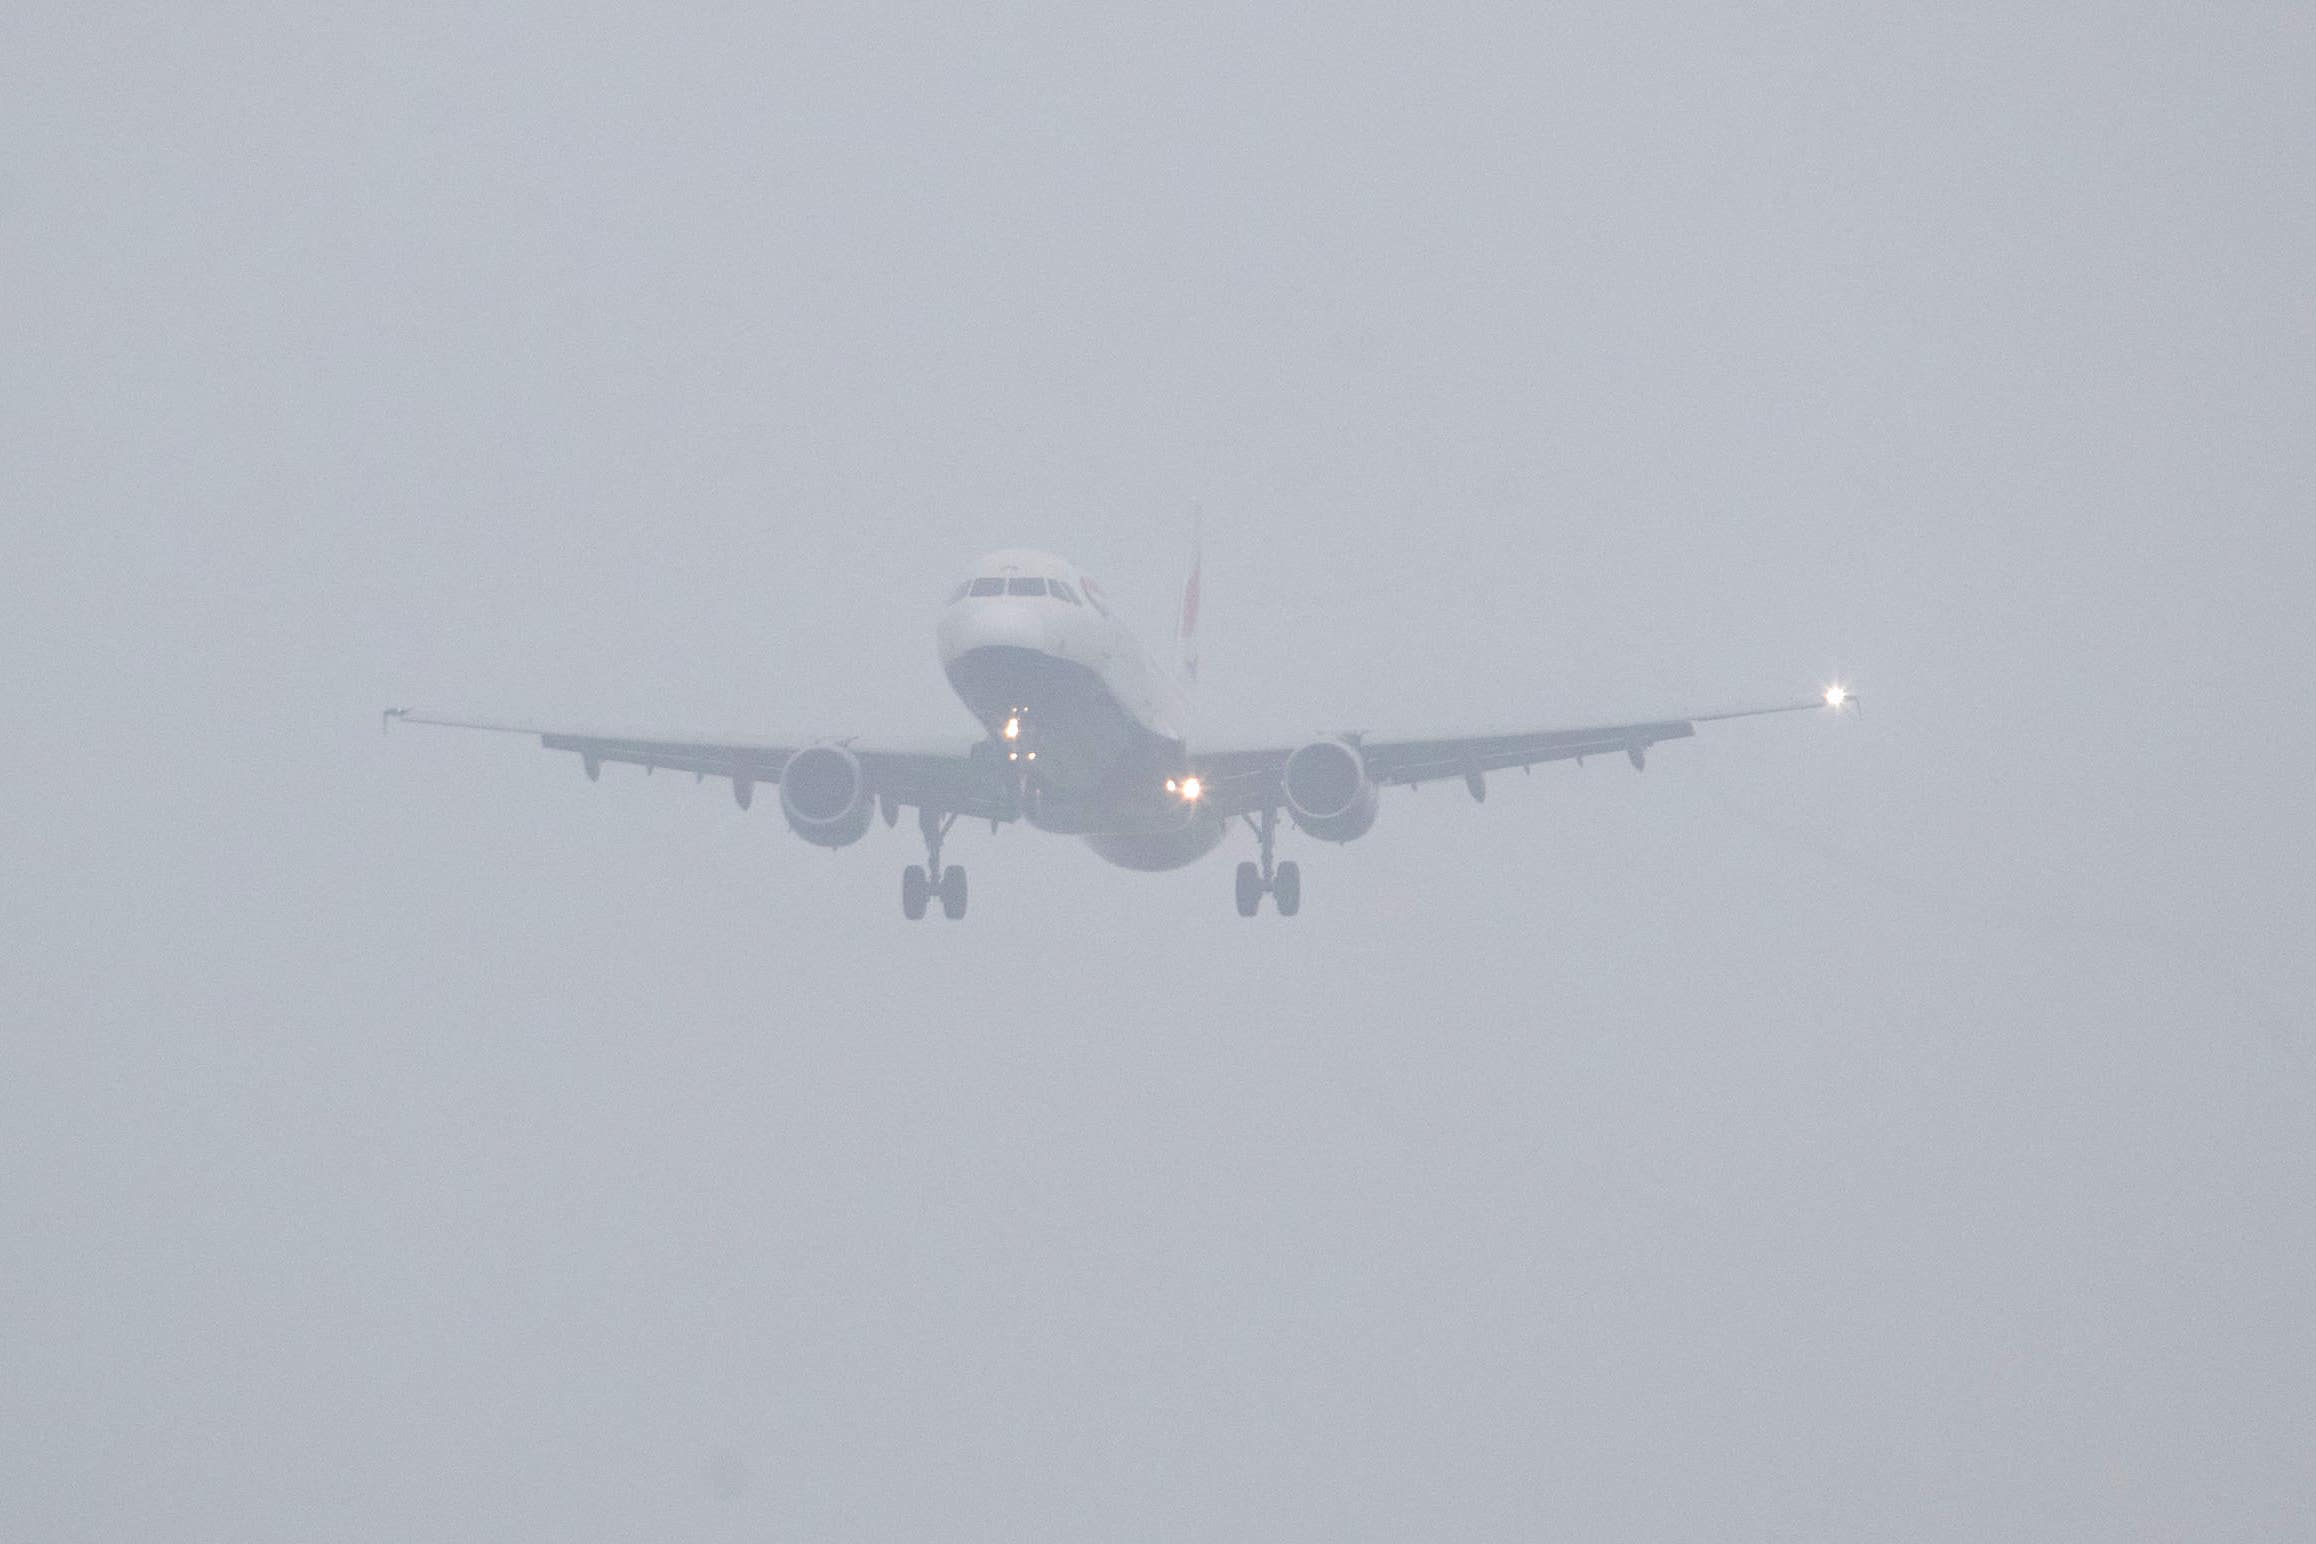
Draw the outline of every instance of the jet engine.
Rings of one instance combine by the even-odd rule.
[[[1311,742],[1291,752],[1284,766],[1282,778],[1287,809],[1296,826],[1306,834],[1325,841],[1346,843],[1364,834],[1373,826],[1379,806],[1379,787],[1369,778],[1359,749],[1342,739],[1328,738]]]
[[[833,849],[850,845],[864,836],[877,807],[858,758],[842,746],[820,745],[796,751],[786,762],[780,781],[780,804],[790,828],[807,842]]]

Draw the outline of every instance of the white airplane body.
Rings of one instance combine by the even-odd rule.
[[[1014,549],[986,556],[950,592],[936,628],[940,662],[952,688],[984,732],[967,745],[875,746],[848,739],[746,742],[576,731],[389,709],[387,720],[538,735],[546,748],[578,753],[591,779],[606,761],[726,778],[744,810],[759,783],[777,783],[783,812],[796,835],[832,849],[858,841],[879,811],[891,825],[904,805],[917,809],[928,862],[903,871],[903,910],[915,920],[937,899],[951,919],[967,910],[964,868],[941,863],[942,841],[957,818],[1013,822],[1080,838],[1108,863],[1145,872],[1179,868],[1211,853],[1242,820],[1258,840],[1261,860],[1238,865],[1238,912],[1254,916],[1267,893],[1284,916],[1299,912],[1300,867],[1274,858],[1281,812],[1306,836],[1346,843],[1372,828],[1382,787],[1460,777],[1478,800],[1491,770],[1622,752],[1639,769],[1651,744],[1692,735],[1698,722],[1842,706],[1852,698],[1839,686],[1803,703],[1613,725],[1384,741],[1353,733],[1234,750],[1193,743],[1190,698],[1199,592],[1197,557],[1183,591],[1180,667],[1165,668],[1111,610],[1099,584],[1057,556]]]

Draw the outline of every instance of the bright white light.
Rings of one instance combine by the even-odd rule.
[[[1849,695],[1845,687],[1837,684],[1827,687],[1824,693],[1824,700],[1828,706],[1837,709],[1841,707],[1847,699]]]
[[[1182,780],[1179,789],[1181,797],[1188,802],[1193,802],[1200,798],[1202,793],[1202,781],[1193,775]]]
[[[1166,791],[1170,793],[1177,793],[1179,786],[1177,780],[1170,778],[1166,780],[1165,787]]]
[[[1003,736],[1008,740],[1018,739],[1020,732],[1020,721],[1018,716],[1008,718],[1003,728]]]

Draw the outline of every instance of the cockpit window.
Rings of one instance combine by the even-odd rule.
[[[1013,577],[1005,581],[1005,592],[1010,596],[1041,596],[1047,593],[1047,581],[1041,577]]]
[[[1055,597],[1073,605],[1081,604],[1077,595],[1065,581],[1056,579],[1049,582],[1050,593]]]
[[[979,597],[1000,595],[1005,593],[1006,581],[1000,578],[984,577],[970,581],[969,592],[972,596]]]

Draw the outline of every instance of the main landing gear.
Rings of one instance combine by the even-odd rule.
[[[902,909],[907,920],[921,920],[926,914],[931,900],[938,896],[944,916],[953,921],[965,916],[968,898],[966,870],[960,865],[941,865],[941,844],[956,817],[921,808],[919,825],[927,845],[927,864],[909,866],[904,870],[902,886]]]
[[[1261,844],[1261,863],[1241,862],[1236,869],[1236,902],[1239,915],[1252,918],[1259,911],[1262,898],[1266,893],[1272,896],[1281,916],[1292,917],[1300,911],[1300,866],[1292,860],[1273,863],[1278,810],[1272,807],[1264,810],[1258,824],[1250,817],[1249,822]]]

